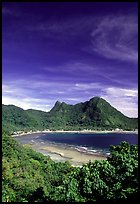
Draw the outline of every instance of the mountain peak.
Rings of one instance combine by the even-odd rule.
[[[90,99],[100,99],[102,97],[96,96],[92,98]]]
[[[92,98],[88,101],[99,101],[101,98],[98,96],[96,96]]]
[[[56,101],[55,106],[57,106],[61,104],[61,102],[60,101]]]
[[[60,101],[56,101],[55,105],[54,106],[50,111],[50,112],[54,112],[54,111],[58,110],[58,109],[62,103]]]
[[[134,118],[129,118],[124,115],[119,111],[112,106],[104,99],[98,96],[92,98],[88,101],[79,103],[74,105],[69,105],[64,102],[57,101],[52,109],[48,113],[41,111],[30,110],[22,111],[17,107],[13,108],[13,106],[2,106],[3,110],[3,124],[5,127],[10,126],[10,128],[18,129],[22,127],[24,130],[24,127],[31,128],[37,127],[51,129],[51,128],[56,130],[58,129],[73,130],[92,129],[96,130],[97,129],[104,130],[108,129],[108,130],[117,128],[122,129],[128,130],[137,129],[138,123],[138,119]],[[9,117],[14,118],[10,124],[9,122]],[[22,125],[20,124],[22,120]]]

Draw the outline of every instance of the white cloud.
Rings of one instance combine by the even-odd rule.
[[[80,90],[85,91],[83,90],[97,89],[101,88],[101,84],[99,83],[79,83],[75,84],[74,90],[75,89],[76,90]]]
[[[126,115],[130,117],[138,117],[138,107],[137,103],[138,97],[138,89],[129,89],[123,88],[102,86],[102,84],[98,83],[72,83],[46,82],[42,81],[41,83],[35,81],[17,80],[4,84],[3,82],[2,103],[7,105],[12,104],[20,107],[24,109],[30,109],[30,108],[39,110],[48,111],[52,108],[57,100],[66,102],[70,104],[75,104],[80,102],[84,102],[95,96],[100,96],[105,99],[113,106]]]
[[[9,96],[3,96],[2,99],[2,104],[9,105],[14,105],[22,108],[26,110],[28,109],[32,109],[41,110],[48,112],[52,107],[54,105],[52,105],[47,104],[48,102],[46,99],[42,104],[42,100],[41,99],[29,98],[25,98],[21,99]],[[50,103],[50,100],[49,102]]]
[[[15,105],[24,109],[27,109],[31,107],[31,104],[30,104],[26,102],[22,102],[24,101],[17,99],[19,98],[13,98],[9,96],[3,96],[2,99],[2,104],[9,105]]]
[[[104,96],[105,99],[108,100],[109,103],[124,114],[125,115],[129,117],[138,117],[138,105],[134,102],[133,101],[122,98],[118,99],[120,98],[117,99]]]
[[[2,85],[2,88],[3,92],[8,93],[13,93],[15,91],[11,89],[10,86],[6,85]]]
[[[97,52],[107,58],[112,59],[116,59],[126,61],[130,61],[137,62],[138,60],[137,41],[139,40],[137,39],[138,33],[138,26],[137,19],[132,16],[119,16],[113,17],[115,16],[110,16],[103,19],[102,19],[97,28],[93,31],[91,35],[92,37],[92,50],[96,52]]]
[[[72,77],[72,79],[75,75],[78,79],[78,77],[83,77],[88,76],[92,73],[93,74],[97,74],[97,70],[100,68],[96,66],[92,66],[85,63],[79,62],[73,62],[69,63],[66,63],[60,66],[55,67],[51,66],[53,67],[46,66],[42,68],[43,71],[47,71],[45,72],[48,73],[55,74],[55,78],[56,77],[57,72],[59,77],[61,77],[61,73],[63,78],[65,74],[65,79],[68,75],[68,78]]]
[[[129,117],[138,117],[138,90],[134,89],[126,89],[115,87],[109,87],[104,90],[102,95],[101,97],[105,99],[113,106],[120,111],[125,115]]]
[[[117,98],[121,96],[125,97],[123,96],[127,96],[134,97],[132,96],[137,97],[138,95],[138,90],[134,89],[128,89],[113,87],[108,87],[110,88],[106,88],[106,93],[110,95],[114,95],[114,97],[118,97]]]

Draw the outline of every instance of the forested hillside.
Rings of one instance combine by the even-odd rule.
[[[72,167],[68,162],[62,163],[56,163],[49,158],[26,147],[23,147],[14,140],[9,134],[9,133],[3,130],[2,137],[2,201],[5,202],[56,202],[60,201],[67,202],[82,202],[105,201],[109,202],[118,201],[130,201],[136,203],[138,198],[138,145],[130,145],[123,141],[119,146],[112,146],[110,149],[111,155],[105,160],[86,163],[81,167]]]
[[[131,118],[127,117],[120,112],[109,104],[108,102],[103,99],[99,97],[94,97],[88,101],[74,105],[69,105],[63,102],[57,101],[55,105],[49,112],[45,112],[36,110],[24,110],[20,108],[13,105],[2,105],[2,124],[4,128],[9,129],[9,131],[13,131],[22,130],[26,131],[31,130],[42,130],[46,129],[55,130],[62,130],[60,129],[69,130],[81,130],[85,129],[98,130],[110,130],[118,128],[125,130],[134,130],[138,128],[138,118]]]

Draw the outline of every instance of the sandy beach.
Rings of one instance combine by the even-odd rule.
[[[69,147],[65,147],[54,144],[50,144],[50,143],[43,145],[38,145],[33,143],[31,146],[32,148],[46,156],[50,156],[51,159],[57,162],[61,162],[68,161],[74,166],[80,166],[85,163],[86,163],[91,160],[91,161],[100,160],[106,160],[107,158],[106,156],[98,153],[93,153],[89,154],[85,152],[81,152],[75,149],[73,149]]]
[[[48,130],[39,131],[39,130],[37,131],[21,132],[19,130],[19,133],[12,134],[11,136],[13,137],[17,136],[21,136],[25,135],[24,136],[26,135],[38,133],[81,133],[85,134],[100,133],[127,133],[134,134],[132,133],[137,134],[138,134],[138,130],[132,131],[115,130],[109,130],[111,131],[107,130],[102,131],[96,130],[87,130],[75,131],[77,130],[73,131],[59,130],[54,131]]]
[[[107,155],[102,154],[98,152],[86,153],[88,152],[78,151],[77,149],[71,148],[67,146],[67,147],[61,145],[49,143],[41,144],[36,144],[31,142],[30,144],[32,148],[46,156],[50,156],[51,159],[57,162],[71,161],[70,162],[71,164],[75,166],[80,166],[85,163],[87,163],[90,159],[91,161],[100,160],[105,160],[107,159]],[[124,131],[118,130],[110,131],[106,130],[106,131],[95,131],[90,130],[76,131],[67,131],[59,130],[55,131],[46,130],[42,131],[38,131],[32,132],[34,131],[26,132],[21,132],[16,135],[12,135],[12,137],[25,136],[31,135],[31,136],[39,134],[56,133],[81,133],[85,134],[104,133],[134,133],[138,134],[138,132],[136,131]]]

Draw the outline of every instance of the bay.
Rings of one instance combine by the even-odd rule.
[[[54,144],[58,146],[74,148],[75,149],[82,152],[86,152],[89,154],[96,153],[94,152],[105,154],[109,154],[109,149],[110,145],[119,145],[121,141],[125,141],[129,143],[130,144],[138,144],[138,134],[132,133],[83,133],[36,133],[29,135],[16,137],[16,140],[23,144],[33,144],[35,143],[39,145],[44,145],[50,143],[50,144]]]

